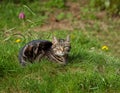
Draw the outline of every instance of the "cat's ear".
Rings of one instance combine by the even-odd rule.
[[[67,35],[66,40],[68,42],[70,42],[70,37],[71,36]]]
[[[52,43],[54,44],[58,43],[58,41],[56,37],[54,35],[53,38]]]

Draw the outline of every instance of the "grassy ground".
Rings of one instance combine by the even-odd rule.
[[[63,7],[61,3],[57,8],[52,8],[50,3],[45,3],[35,2],[27,5],[7,3],[9,4],[1,4],[0,7],[0,39],[1,43],[0,48],[0,92],[3,93],[120,93],[120,70],[119,65],[120,67],[119,50],[119,25],[120,21],[115,19],[107,18],[105,14],[99,14],[97,10],[91,10],[86,6],[81,5],[79,9],[77,6],[81,4],[74,2],[67,3],[68,8]],[[31,64],[24,68],[21,67],[18,61],[18,57],[17,57],[19,49],[26,43],[31,40],[36,39],[44,39],[51,40],[53,35],[54,35],[60,38],[65,38],[68,33],[71,37],[71,42],[72,48],[70,54],[69,62],[66,66],[62,66],[56,63],[52,63],[48,61],[43,59],[40,63]],[[25,13],[27,19],[23,20],[18,18],[18,14],[22,11]],[[106,51],[101,49],[102,45],[107,45],[109,49]],[[18,43],[15,42],[18,38],[22,41]]]

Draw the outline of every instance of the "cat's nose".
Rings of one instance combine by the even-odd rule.
[[[64,56],[64,54],[59,54],[59,56]]]
[[[59,52],[58,50],[57,55],[62,56],[64,55],[64,52],[60,51]]]

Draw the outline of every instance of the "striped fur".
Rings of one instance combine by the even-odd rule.
[[[55,37],[53,38],[52,43],[53,44],[51,48],[47,53],[47,55],[46,55],[49,59],[50,60],[57,62],[61,64],[66,64],[68,59],[68,54],[70,50],[71,46],[70,45],[70,40],[68,35],[66,39],[58,39]]]
[[[52,44],[52,42],[44,40],[34,40],[28,43],[20,50],[19,55],[18,57],[21,65],[24,66],[28,63],[30,62],[33,63],[34,61],[38,61],[43,57],[45,56],[46,51],[47,51],[51,48]]]
[[[55,36],[52,41],[52,42],[44,40],[34,40],[28,43],[20,50],[19,55],[19,60],[21,65],[24,66],[29,62],[33,63],[35,61],[39,61],[44,57],[46,57],[51,61],[57,62],[61,64],[66,64],[68,59],[68,54],[70,50],[70,43],[69,36],[66,36],[68,37],[64,40],[65,39],[57,39]]]
[[[65,56],[61,56],[55,55],[53,51],[51,50],[49,50],[46,55],[49,60],[51,61],[58,62],[60,64],[66,64],[67,62],[68,57],[67,59],[68,56],[67,55]]]

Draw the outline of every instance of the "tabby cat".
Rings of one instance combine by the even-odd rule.
[[[67,39],[58,39],[55,37],[54,36],[52,42],[45,40],[34,40],[28,43],[20,50],[19,55],[19,60],[21,65],[24,66],[29,62],[33,63],[35,61],[40,61],[43,57],[47,58],[51,61],[57,62],[61,64],[65,64],[64,65],[67,63],[68,59],[68,54],[70,50],[71,46],[70,45],[70,40],[69,35],[65,38]]]

